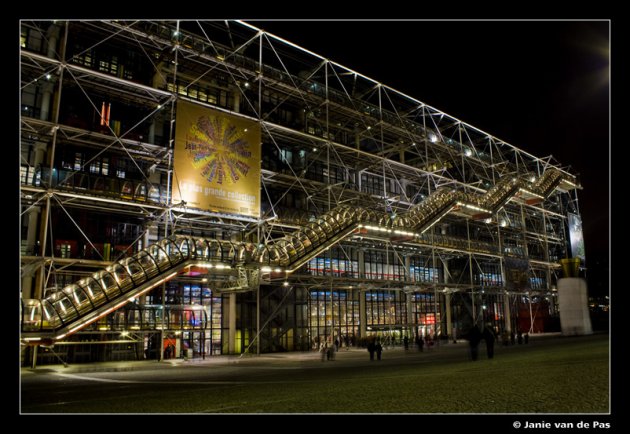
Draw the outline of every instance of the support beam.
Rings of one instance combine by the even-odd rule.
[[[451,298],[451,294],[447,292],[445,295],[445,306],[447,334],[449,338],[455,342],[457,337],[453,335],[452,313]]]
[[[414,321],[414,316],[412,310],[412,301],[414,294],[413,292],[409,293],[405,293],[406,301],[407,316],[406,320],[407,324],[408,334],[410,341],[413,341],[415,324]]]
[[[358,258],[359,278],[364,279],[365,277],[365,269],[364,254],[364,250],[359,248],[358,253]]]
[[[47,50],[47,56],[53,59],[57,59],[57,46],[60,34],[60,26],[53,22],[47,31],[47,37],[48,41]]]
[[[42,94],[40,113],[40,120],[47,121],[49,120],[50,107],[51,105],[54,87],[52,82],[50,81],[42,84],[41,88]]]
[[[505,330],[507,333],[511,333],[512,329],[511,320],[510,299],[510,295],[506,292],[504,295],[504,308],[505,326]]]
[[[366,316],[366,308],[365,291],[359,290],[359,310],[360,318],[359,337],[364,338],[367,336],[366,331],[367,331],[366,326],[367,319]]]
[[[229,301],[228,324],[228,354],[236,354],[236,293],[229,293]]]

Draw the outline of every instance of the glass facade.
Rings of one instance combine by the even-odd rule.
[[[334,290],[310,290],[308,299],[309,325],[311,340],[311,348],[316,349],[320,348],[325,344],[331,345],[336,340],[346,343],[353,341],[359,336],[360,311],[358,291]]]

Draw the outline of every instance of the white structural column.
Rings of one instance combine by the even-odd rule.
[[[34,153],[33,168],[37,168],[44,163],[46,153],[49,145],[45,142],[37,141],[34,147]]]
[[[444,308],[446,316],[446,332],[449,338],[456,338],[453,333],[452,312],[451,294],[448,288],[445,288],[445,304]],[[450,280],[450,272],[448,266],[448,262],[447,258],[442,260],[443,268],[444,283],[448,284]],[[446,233],[445,228],[442,228],[442,233]]]
[[[414,320],[414,316],[412,310],[412,300],[414,296],[414,292],[405,292],[406,302],[407,318],[406,318],[409,336],[408,334],[408,338],[413,338],[413,330],[415,325]],[[411,259],[409,255],[404,255],[404,262],[406,277],[407,281],[414,282],[414,275],[411,271],[410,265]]]
[[[42,95],[40,113],[40,120],[49,120],[50,106],[51,106],[53,91],[54,87],[51,74],[46,76],[47,81],[43,82],[40,88]],[[50,58],[57,59],[57,47],[60,31],[59,26],[53,23],[48,29],[47,34],[48,43],[47,50],[47,56]]]
[[[228,324],[228,354],[236,354],[236,293],[229,293],[229,301]]]
[[[451,294],[448,292],[445,293],[445,306],[447,335],[451,340],[455,340],[457,338],[453,334],[452,315],[451,298]]]
[[[28,217],[27,238],[25,255],[30,256],[37,254],[36,245],[39,215],[41,214],[41,208],[38,206],[32,206],[27,213]],[[32,290],[33,278],[32,272],[28,272],[22,279],[22,296],[24,299],[33,298]]]
[[[237,113],[241,112],[240,111],[240,103],[241,97],[239,88],[235,86],[231,86],[230,89],[232,91],[233,97],[233,111]]]
[[[40,88],[42,93],[41,105],[40,112],[40,120],[48,121],[49,119],[50,108],[51,104],[54,87],[53,81],[47,81],[42,84]]]
[[[359,271],[358,269],[360,279],[364,279],[365,277],[365,267],[364,256],[364,252],[361,248],[358,251],[358,265]]]
[[[38,228],[38,221],[39,215],[41,211],[41,207],[37,206],[34,206],[29,209],[27,213],[28,217],[27,240],[26,247],[26,256],[36,255],[36,244]]]
[[[508,292],[506,291],[504,295],[504,308],[505,326],[505,330],[507,333],[511,333],[512,329],[511,328],[511,321],[510,296]]]
[[[408,333],[409,333],[408,338],[412,339],[414,335],[413,331],[415,326],[413,313],[412,308],[412,299],[414,295],[414,292],[408,292],[404,294],[406,298],[407,321]]]
[[[366,314],[365,295],[365,291],[359,289],[359,336],[362,338],[366,337]],[[358,251],[358,256],[359,278],[365,278],[365,271],[364,252],[361,248]]]
[[[47,57],[55,59],[57,52],[57,46],[60,34],[60,26],[54,23],[48,28],[47,33],[48,46],[47,49]]]
[[[366,337],[366,310],[365,291],[359,290],[359,308],[360,320],[359,335],[362,339]]]

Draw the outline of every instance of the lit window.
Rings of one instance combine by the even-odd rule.
[[[102,159],[102,163],[101,172],[103,175],[108,175],[108,168],[109,166],[108,159],[109,158],[105,157]]]
[[[81,153],[76,153],[75,155],[74,170],[77,171],[81,170],[82,166],[82,160],[83,158]]]
[[[60,247],[61,257],[64,258],[70,258],[71,256],[71,245],[69,244],[61,244]]]
[[[21,168],[20,179],[22,184],[27,184],[28,174],[28,166],[21,166]]]
[[[90,173],[93,173],[98,174],[99,172],[99,162],[97,161],[93,161],[90,165],[89,169]]]

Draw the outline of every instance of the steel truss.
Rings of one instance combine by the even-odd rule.
[[[366,285],[411,291],[437,290],[476,291],[472,276],[481,270],[480,263],[489,258],[504,266],[505,242],[514,244],[514,255],[529,259],[530,271],[546,274],[546,291],[550,290],[558,266],[549,252],[552,245],[561,254],[567,246],[564,225],[567,210],[578,213],[577,200],[578,179],[551,156],[538,158],[441,111],[359,73],[242,21],[218,22],[180,21],[88,21],[63,23],[26,22],[22,25],[50,42],[56,26],[64,34],[60,49],[45,54],[21,49],[22,92],[56,86],[56,106],[48,117],[26,111],[21,117],[22,163],[29,176],[20,183],[25,216],[33,207],[43,206],[45,227],[39,253],[22,259],[29,272],[40,275],[36,298],[42,298],[44,283],[68,263],[53,255],[51,209],[62,210],[72,222],[71,209],[101,210],[114,215],[127,215],[143,222],[144,230],[137,239],[146,248],[149,235],[157,240],[175,234],[202,234],[217,228],[252,254],[254,266],[237,268],[238,279],[224,287],[233,290],[253,287],[259,278],[280,284],[290,277],[292,285],[324,286],[323,277],[301,274],[301,268],[312,256],[294,262],[292,250],[304,249],[305,241],[326,236],[325,251],[336,243],[366,249],[395,250],[400,264],[420,248],[429,250],[433,267],[457,257],[468,257],[469,282],[446,281],[437,284],[385,281],[374,284],[361,277],[348,280],[350,285]],[[282,164],[262,168],[262,184],[268,207],[259,219],[213,213],[173,203],[169,194],[173,178],[174,111],[177,100],[190,101],[261,122],[264,148]],[[118,103],[135,107],[137,112],[125,130],[87,128],[60,118],[66,93],[82,99],[94,116],[99,116],[99,100],[114,96]],[[129,160],[140,175],[132,194],[97,189],[98,179],[85,171],[105,151]],[[99,71],[102,65],[86,61],[99,48],[110,47],[134,51],[151,69],[148,79],[126,78],[121,69]],[[62,145],[91,149],[94,156],[60,175],[53,155]],[[25,154],[42,142],[49,149],[49,163],[34,168]],[[283,276],[247,276],[263,266],[282,268]],[[92,42],[66,56],[68,38]],[[199,100],[201,85],[218,91],[216,101]],[[302,208],[285,206],[287,194],[303,196]],[[487,286],[486,290],[505,294],[506,286]],[[230,103],[222,104],[222,93],[229,94]],[[450,233],[451,228],[465,228],[465,233]],[[345,278],[334,278],[342,285]]]

